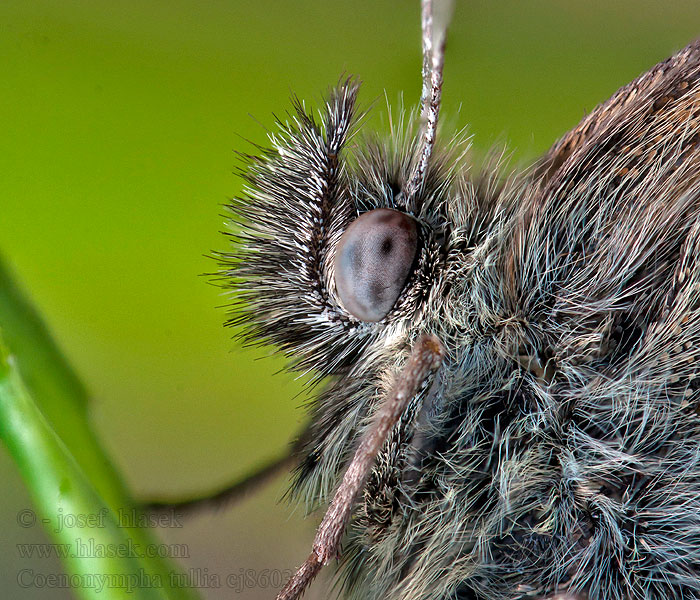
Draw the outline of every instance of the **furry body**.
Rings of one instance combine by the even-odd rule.
[[[356,85],[349,80],[332,92],[319,124],[299,106],[261,157],[250,158],[247,195],[232,206],[245,225],[236,252],[222,256],[223,277],[236,292],[249,340],[275,343],[294,360],[293,366],[331,378],[312,407],[312,419],[293,490],[312,507],[327,502],[370,416],[400,372],[412,343],[423,332],[435,333],[446,349],[446,358],[429,391],[414,399],[383,448],[346,537],[340,571],[347,598],[496,600],[549,597],[564,593],[591,600],[700,598],[700,360],[700,272],[696,264],[700,239],[700,43],[694,43],[621,90],[582,121],[530,173],[507,177],[495,167],[476,174],[458,152],[447,148],[434,154],[423,189],[406,204],[401,191],[416,159],[415,142],[399,133],[390,141],[348,139],[353,129]],[[396,208],[413,216],[420,225],[420,249],[407,285],[391,312],[379,323],[360,323],[344,310],[336,295],[332,256],[342,232],[359,213],[379,207]]]

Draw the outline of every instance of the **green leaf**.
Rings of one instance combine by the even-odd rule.
[[[114,468],[92,432],[86,412],[87,394],[52,340],[38,314],[14,284],[0,262],[0,412],[0,437],[10,451],[33,498],[41,520],[55,543],[64,545],[64,562],[68,584],[80,598],[129,598],[186,600],[196,598],[182,573],[166,559],[156,557],[170,554],[168,548],[160,547],[146,528],[125,527],[125,517],[140,517]],[[84,521],[78,528],[63,526],[67,515]]]
[[[82,598],[134,598],[133,591],[138,589],[138,599],[194,598],[189,589],[178,590],[173,581],[179,584],[178,573],[161,560],[146,558],[148,551],[156,546],[143,529],[129,529],[121,526],[119,514],[105,503],[72,456],[69,450],[52,428],[30,396],[20,377],[15,360],[0,341],[0,435],[16,462],[28,486],[49,533],[57,543],[66,544],[70,551],[64,562],[71,579],[71,585]],[[79,529],[63,527],[65,514],[91,520]],[[126,504],[119,508],[131,515],[131,507]]]
[[[90,427],[86,410],[88,402],[86,390],[72,370],[51,337],[46,326],[33,306],[14,282],[8,269],[0,259],[0,324],[6,344],[15,358],[15,367],[19,372],[34,401],[102,497],[113,507],[128,505],[120,478],[101,448]]]

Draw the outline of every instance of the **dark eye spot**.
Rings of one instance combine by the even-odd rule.
[[[336,250],[335,261],[335,281],[338,294],[343,307],[356,318],[368,322],[380,321],[393,307],[401,293],[410,273],[416,255],[418,242],[417,226],[415,220],[403,213],[389,209],[376,209],[363,214],[354,221],[343,234]]]

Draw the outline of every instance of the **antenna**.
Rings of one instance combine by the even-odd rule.
[[[421,7],[422,40],[423,56],[422,76],[420,149],[418,161],[403,191],[406,201],[410,202],[417,193],[422,188],[435,141],[441,98],[443,80],[444,52],[448,26],[453,12],[454,0],[422,0]]]

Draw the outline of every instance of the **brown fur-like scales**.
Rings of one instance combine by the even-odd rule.
[[[434,333],[445,347],[445,360],[430,390],[415,398],[384,445],[348,530],[339,569],[344,598],[392,600],[570,598],[597,600],[700,598],[700,269],[700,43],[694,43],[619,91],[559,141],[537,166],[524,175],[503,174],[498,166],[477,174],[459,149],[437,149],[421,192],[405,201],[401,192],[416,159],[416,141],[400,129],[386,142],[354,132],[355,82],[344,82],[330,96],[319,123],[300,107],[271,139],[271,149],[249,162],[247,194],[233,206],[245,226],[234,254],[222,256],[224,279],[231,282],[250,340],[275,343],[293,359],[295,368],[310,369],[329,381],[312,407],[312,423],[293,490],[312,507],[327,502],[380,400],[398,376],[411,346],[422,333]],[[358,214],[379,207],[396,208],[413,216],[420,225],[420,247],[412,273],[395,307],[378,323],[362,323],[343,310],[334,286],[333,257],[340,235]]]

